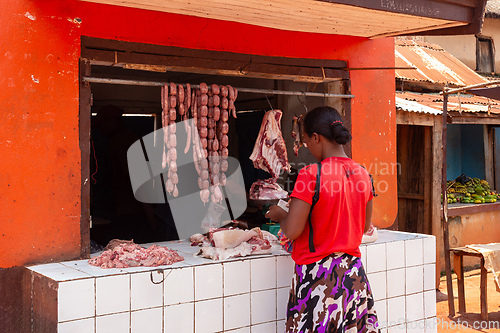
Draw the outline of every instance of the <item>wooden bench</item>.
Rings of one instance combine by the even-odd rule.
[[[461,247],[457,248],[451,248],[450,250],[454,255],[454,269],[457,276],[458,291],[459,313],[466,313],[465,291],[464,284],[463,257],[468,256],[479,257],[481,261],[480,292],[480,297],[481,319],[488,320],[487,293],[487,271],[484,266],[485,262],[483,255],[479,252],[475,250],[465,247]]]

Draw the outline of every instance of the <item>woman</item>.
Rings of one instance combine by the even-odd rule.
[[[351,140],[351,136],[347,128],[343,126],[339,113],[333,108],[324,106],[313,109],[304,116],[302,140],[311,153],[320,162],[320,176],[319,199],[313,204],[319,164],[309,165],[300,171],[291,196],[288,214],[278,206],[272,206],[266,216],[272,220],[280,223],[282,231],[293,243],[292,258],[296,263],[287,310],[286,332],[378,332],[378,324],[371,290],[360,257],[361,253],[359,249],[364,231],[368,230],[371,218],[373,193],[369,175],[365,169],[346,156],[343,146]]]

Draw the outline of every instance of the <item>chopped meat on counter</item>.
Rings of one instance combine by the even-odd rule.
[[[92,258],[88,261],[90,265],[97,266],[103,268],[123,268],[140,266],[153,267],[163,265],[170,265],[176,262],[182,261],[185,259],[175,251],[158,245],[153,245],[148,248],[144,248],[130,241],[126,241],[126,242],[118,244],[115,241],[110,247],[108,243],[109,249],[100,254],[99,256]]]
[[[288,192],[282,189],[275,179],[272,178],[264,180],[259,180],[253,183],[249,191],[249,198],[252,199],[264,200],[283,199],[288,197]]]
[[[266,231],[262,231],[259,227],[249,230],[245,230],[234,228],[227,228],[211,229],[208,234],[211,245],[207,245],[205,241],[195,242],[200,239],[199,234],[196,234],[191,237],[192,245],[197,244],[203,244],[198,254],[199,256],[216,260],[222,260],[234,257],[240,257],[255,254],[263,254],[270,253],[273,244],[277,244],[277,237]]]
[[[207,246],[211,245],[210,240],[205,236],[199,233],[195,234],[190,237],[191,246]]]
[[[273,178],[278,178],[282,170],[290,171],[290,166],[288,161],[287,152],[284,139],[282,135],[280,122],[282,115],[282,111],[278,110],[269,110],[264,116],[258,136],[252,153],[250,158],[253,162],[254,167],[258,168],[270,173]]]

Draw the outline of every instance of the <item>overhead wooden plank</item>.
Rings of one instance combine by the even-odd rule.
[[[218,53],[199,50],[187,50],[183,56],[180,48],[169,48],[149,46],[147,50],[140,50],[141,44],[111,41],[106,49],[97,45],[99,42],[91,41],[95,45],[91,48],[85,42],[91,40],[83,40],[82,57],[95,63],[126,67],[127,64],[162,66],[168,71],[198,73],[202,74],[225,75],[259,78],[267,78],[309,82],[328,82],[343,79],[348,79],[349,73],[345,70],[346,62],[342,61],[304,59],[302,64],[301,59],[291,58],[292,59],[273,57],[254,57],[246,55],[223,52]],[[140,46],[133,52],[127,51],[127,47],[132,49],[134,44]],[[162,54],[173,50],[176,55]],[[116,45],[115,49],[109,45]],[[339,66],[333,68],[328,66]]]
[[[200,60],[211,59],[240,61],[245,64],[250,62],[255,63],[274,64],[296,66],[323,67],[343,69],[347,67],[347,61],[324,59],[311,59],[301,58],[281,57],[265,56],[242,53],[193,49],[171,46],[155,45],[144,43],[133,43],[114,40],[88,37],[82,36],[83,53],[86,49],[109,50],[114,50],[126,52],[133,54],[142,54],[169,55],[173,56],[197,58]]]
[[[376,10],[342,4],[334,4],[322,1],[309,0],[277,1],[250,0],[246,1],[214,0],[209,3],[201,0],[194,0],[187,2],[180,0],[81,0],[92,2],[158,11],[250,24],[284,30],[369,37],[395,35],[406,32],[426,30],[428,26],[432,29],[447,26],[451,23],[465,25],[469,22],[461,16],[457,19],[452,20],[433,17],[425,17],[385,10]],[[415,0],[419,2],[426,0]],[[371,1],[362,1],[366,3]]]
[[[492,115],[488,116],[487,114],[481,115],[477,113],[467,115],[463,111],[461,115],[453,113],[451,117],[448,117],[448,123],[453,124],[481,124],[496,125],[500,125],[500,116],[494,116]]]
[[[117,65],[129,63],[164,64],[167,71],[198,73],[203,74],[226,75],[257,78],[271,78],[289,80],[310,82],[315,80],[319,82],[342,79],[348,76],[347,72],[327,68],[323,70],[321,68],[301,67],[258,64],[254,64],[247,69],[243,67],[241,63],[228,61],[207,59],[202,62],[196,61],[192,58],[154,55],[146,55],[142,56],[123,53],[119,53]],[[113,65],[115,56],[113,52],[109,51],[103,51],[89,50],[86,54],[85,58],[108,63]]]
[[[396,121],[398,125],[409,125],[430,126],[434,126],[434,119],[436,116],[434,115],[422,113],[410,112],[398,110],[396,113]]]
[[[478,1],[476,0],[436,0],[434,1],[447,3],[459,5],[461,6],[474,7],[475,7],[478,5]]]
[[[380,11],[386,11],[395,13],[399,13],[423,17],[441,18],[441,19],[457,21],[470,22],[472,19],[473,12],[472,10],[475,6],[475,4],[471,6],[470,0],[464,4],[463,1],[443,1],[421,0],[415,0],[411,2],[403,1],[386,0],[376,1],[342,0],[319,0],[334,4],[339,3],[357,6],[364,8],[372,9]]]

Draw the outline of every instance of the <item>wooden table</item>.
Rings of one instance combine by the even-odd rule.
[[[458,290],[459,312],[464,313],[466,312],[465,292],[464,283],[463,258],[464,256],[468,256],[479,257],[481,261],[480,291],[480,296],[481,318],[484,320],[488,320],[487,293],[487,271],[484,266],[485,262],[483,255],[479,252],[475,250],[465,247],[461,247],[457,248],[452,248],[448,250],[454,254],[454,269],[457,276]]]

